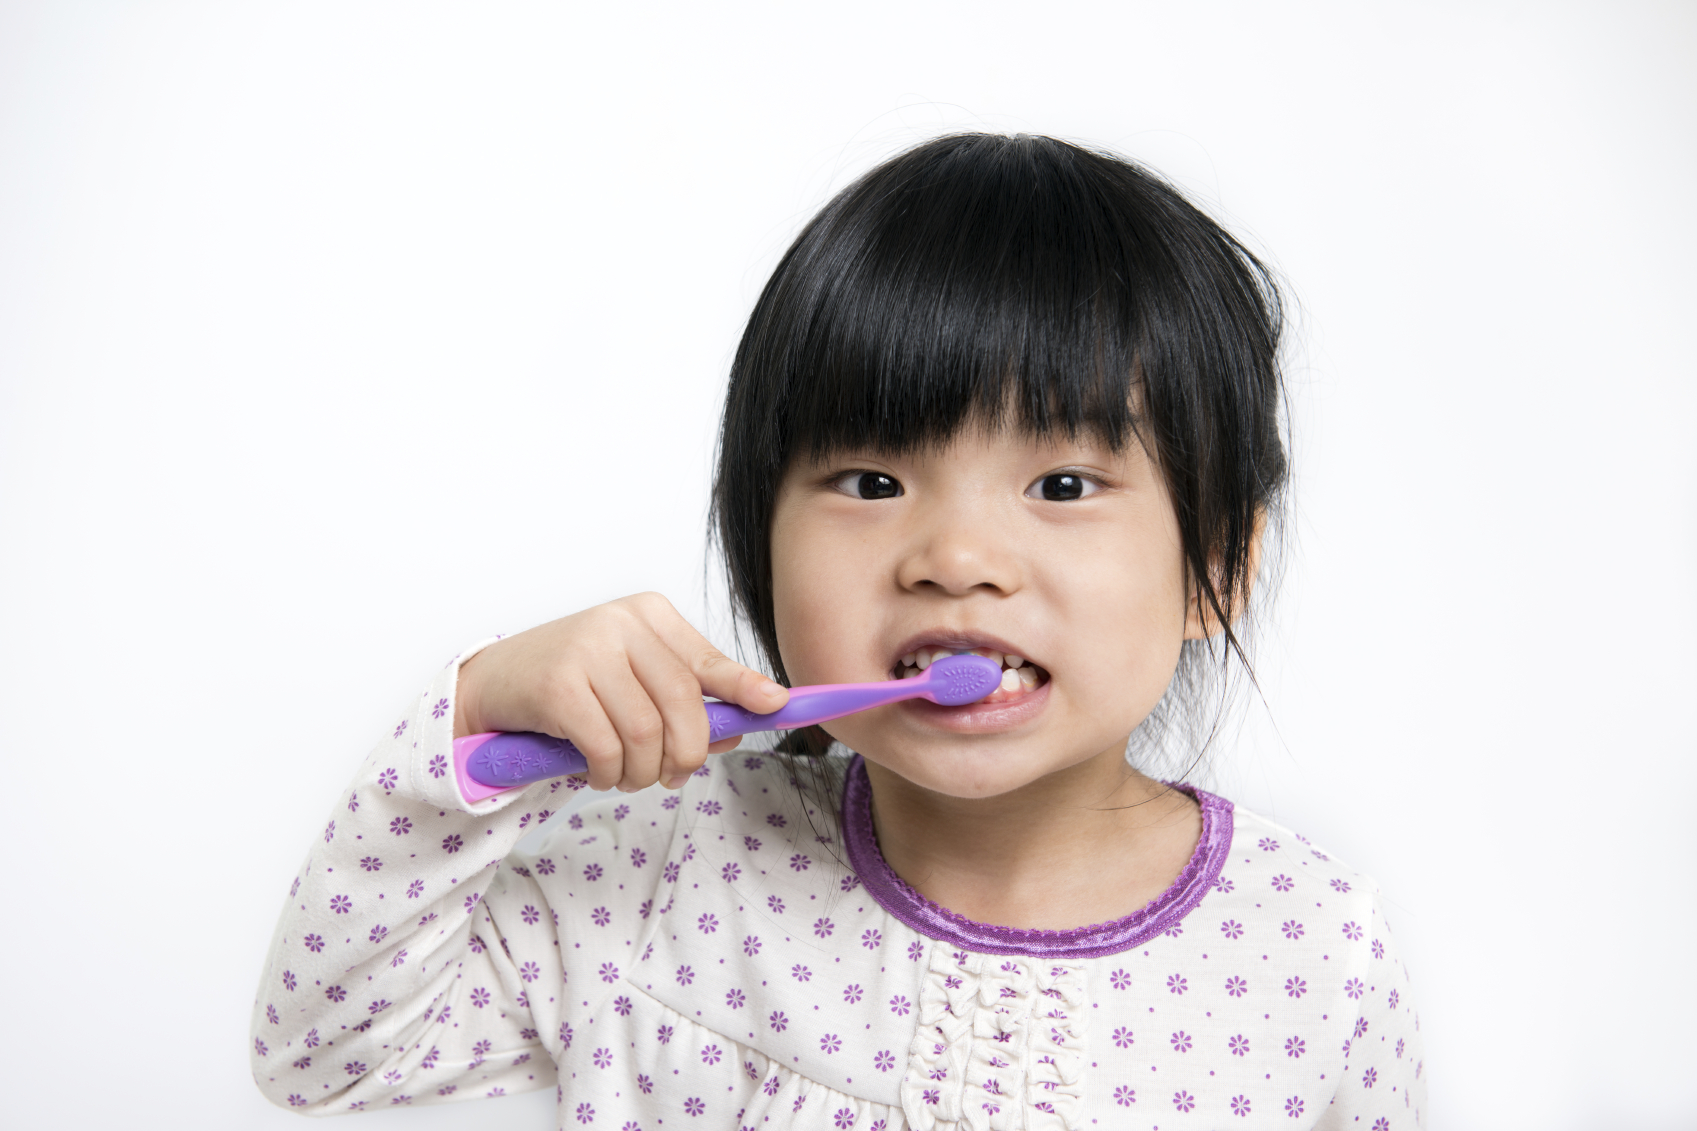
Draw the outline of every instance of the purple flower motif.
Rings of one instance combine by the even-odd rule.
[[[1132,1106],[1135,1102],[1136,1096],[1135,1089],[1125,1085],[1121,1085],[1114,1091],[1114,1101],[1120,1106]]]
[[[820,1045],[821,1051],[827,1054],[833,1054],[841,1049],[841,1041],[837,1035],[833,1034],[825,1034],[820,1041]]]
[[[1225,984],[1226,993],[1235,998],[1243,996],[1247,991],[1247,983],[1242,977],[1234,976],[1229,978]]]
[[[905,996],[897,995],[890,1000],[890,1009],[892,1013],[898,1016],[907,1016],[911,1011],[911,1002]]]
[[[527,925],[533,925],[539,921],[540,915],[534,905],[527,904],[522,908],[521,917]]]
[[[473,892],[465,898],[463,906],[465,912],[469,916],[480,899],[480,893]]]
[[[715,1044],[710,1044],[703,1049],[700,1055],[703,1063],[709,1065],[716,1065],[722,1058],[723,1053],[721,1048]]]
[[[630,854],[630,861],[633,867],[642,868],[646,863],[647,857],[646,853],[640,848],[632,848]],[[548,871],[552,871],[551,867]]]
[[[1363,1073],[1363,1084],[1364,1088],[1372,1088],[1376,1084],[1378,1075],[1376,1068],[1368,1067]]]
[[[726,993],[726,1004],[728,1008],[735,1009],[741,1008],[746,1003],[746,995],[739,989],[734,988]]]
[[[447,770],[447,765],[445,756],[438,754],[433,757],[428,766],[428,770],[432,776],[438,779],[446,775]]]
[[[1278,850],[1280,846],[1277,840],[1270,838],[1263,838],[1257,843],[1261,850],[1269,852]]]
[[[1135,1043],[1132,1029],[1123,1026],[1115,1029],[1112,1036],[1112,1040],[1116,1047],[1123,1049],[1129,1047]]]
[[[633,1004],[630,998],[624,995],[621,995],[614,1000],[613,1006],[615,1013],[622,1017],[629,1016],[633,1009]]]
[[[811,971],[804,965],[798,964],[791,967],[790,973],[797,981],[805,983],[811,979]]]
[[[1369,1028],[1369,1024],[1366,1018],[1362,1017],[1357,1017],[1354,1024],[1353,1033],[1353,1037],[1358,1038],[1365,1034]]]
[[[686,964],[679,967],[675,976],[677,982],[681,985],[688,985],[693,983],[694,977],[694,973],[692,967]]]
[[[526,961],[520,968],[520,974],[521,978],[524,982],[529,983],[538,980],[541,972],[538,964],[532,961]]]
[[[712,800],[707,800],[698,803],[696,807],[698,811],[708,816],[717,816],[722,810],[722,806],[718,801]]]
[[[597,926],[604,927],[610,923],[612,917],[609,910],[603,906],[595,908],[592,912],[592,920]]]
[[[761,847],[761,841],[755,837],[746,835],[742,838],[746,850],[751,853],[759,851]]]
[[[1227,939],[1235,940],[1241,937],[1244,932],[1243,925],[1234,920],[1228,919],[1221,924],[1221,930]]]
[[[816,936],[820,938],[826,938],[830,937],[834,929],[834,925],[829,918],[819,918],[813,925],[813,931]]]
[[[837,1110],[834,1114],[834,1127],[840,1131],[846,1131],[853,1126],[856,1118],[855,1113],[850,1109],[845,1107]]]
[[[268,1003],[266,1007],[266,1012],[269,1023],[275,1025],[280,1023],[280,1019],[278,1013],[273,1005]]]
[[[1183,1053],[1189,1051],[1193,1042],[1191,1037],[1182,1030],[1171,1034],[1170,1040],[1175,1052]]]
[[[570,1024],[562,1021],[559,1031],[559,1041],[564,1049],[569,1049],[573,1040],[574,1032]]]
[[[386,793],[391,792],[395,787],[398,781],[398,772],[393,768],[386,768],[380,775],[378,781],[380,786],[384,789]]]
[[[324,835],[325,842],[328,843],[333,840],[335,833],[335,821],[331,820],[327,826]]]
[[[1246,1117],[1251,1114],[1251,1104],[1248,1098],[1242,1095],[1237,1095],[1232,1098],[1231,1103],[1232,1111],[1234,1115]]]
[[[1229,1038],[1228,1047],[1231,1055],[1242,1057],[1248,1054],[1250,1045],[1247,1036],[1240,1034]]]
[[[789,862],[789,866],[797,873],[807,871],[811,863],[810,858],[803,854],[798,853],[791,856]]]
[[[392,737],[397,739],[401,737],[409,725],[407,720],[401,720],[394,730]]]
[[[610,962],[602,964],[598,971],[598,975],[601,981],[606,984],[613,984],[619,979],[619,970],[617,966]]]
[[[1392,989],[1389,993],[1387,1003],[1389,1008],[1394,1011],[1398,1008],[1399,1000],[1399,994],[1396,989]]]
[[[432,708],[432,717],[438,719],[442,718],[447,712],[449,708],[449,701],[445,698],[439,698]]]
[[[788,1020],[785,1014],[781,1011],[776,1011],[771,1014],[768,1020],[769,1025],[775,1032],[783,1032],[787,1028]]]
[[[639,907],[639,917],[646,920],[652,912],[653,900],[646,900]],[[650,950],[652,949],[650,944]]]
[[[1299,976],[1291,976],[1285,983],[1285,990],[1290,997],[1299,998],[1305,994],[1307,987],[1306,981]]]
[[[1400,1037],[1395,1046],[1395,1056],[1401,1060],[1405,1050],[1405,1041]]]
[[[399,836],[410,833],[412,826],[410,819],[403,816],[393,818],[389,825],[389,831],[393,834]]]
[[[1357,1000],[1363,996],[1366,990],[1366,986],[1364,982],[1357,978],[1352,977],[1346,981],[1344,988],[1346,995],[1352,999]]]
[[[1294,920],[1286,920],[1281,924],[1281,929],[1287,939],[1295,940],[1301,938],[1305,933],[1305,929],[1302,924]]]
[[[592,1055],[592,1060],[596,1067],[603,1069],[607,1068],[611,1065],[613,1058],[611,1051],[607,1048],[597,1048]]]
[[[862,988],[859,984],[851,984],[846,986],[843,992],[843,997],[846,1004],[857,1004],[865,994]]]
[[[889,1050],[881,1050],[874,1056],[874,1067],[881,1072],[887,1072],[895,1066],[895,1058]]]
[[[923,944],[916,940],[909,945],[906,952],[909,959],[913,961],[917,961],[923,956],[925,949]]]
[[[614,809],[613,814],[615,821],[621,821],[627,818],[631,811],[630,807],[624,804],[620,804]]]
[[[591,863],[585,867],[583,874],[585,881],[594,882],[600,879],[603,874],[603,868],[597,863]]]
[[[1174,1094],[1173,1101],[1178,1111],[1185,1113],[1192,1111],[1195,1106],[1195,1099],[1188,1091],[1180,1090]]]
[[[1376,938],[1372,940],[1371,949],[1372,954],[1375,959],[1383,959],[1385,955],[1385,950],[1381,941]]]
[[[776,895],[768,896],[767,904],[770,910],[776,914],[782,914],[785,909],[784,901]]]
[[[480,987],[474,988],[470,996],[470,1001],[473,1006],[477,1008],[482,1008],[488,1004],[492,999],[491,995],[487,989]]]
[[[1284,1048],[1287,1056],[1294,1058],[1300,1058],[1306,1051],[1305,1041],[1300,1036],[1291,1036],[1285,1043]]]
[[[340,985],[333,985],[325,989],[325,995],[328,1000],[339,1003],[346,999],[346,992]]]
[[[441,847],[444,851],[450,854],[457,853],[463,846],[463,838],[458,834],[451,834],[442,841]]]
[[[929,1105],[935,1105],[939,1103],[940,1099],[940,1090],[936,1089],[926,1089],[923,1093],[923,1101]]]
[[[766,821],[769,826],[779,829],[786,827],[787,822],[785,818],[777,813],[767,815]]]
[[[1110,983],[1115,990],[1124,990],[1130,987],[1132,979],[1128,972],[1123,969],[1115,969],[1110,976]]]
[[[1371,1131],[1390,1131],[1390,1126],[1388,1118],[1384,1117],[1380,1117],[1373,1125]]]
[[[1288,892],[1294,888],[1294,880],[1290,877],[1284,874],[1280,874],[1273,877],[1270,884],[1277,890],[1281,892]]]
[[[1188,984],[1187,979],[1181,975],[1176,973],[1169,976],[1167,983],[1167,987],[1170,993],[1177,995],[1182,995],[1188,990]]]
[[[1351,941],[1359,941],[1363,936],[1363,932],[1359,925],[1352,921],[1343,924],[1342,929],[1342,933]]]
[[[705,1103],[700,1099],[695,1097],[691,1097],[686,1099],[684,1106],[686,1113],[692,1116],[699,1116],[705,1111]]]
[[[388,929],[380,924],[372,928],[368,936],[368,941],[373,943],[380,942],[388,934]]]
[[[674,1033],[673,1027],[666,1025],[660,1025],[657,1030],[657,1039],[660,1044],[668,1044]]]
[[[711,934],[716,932],[718,925],[718,920],[712,913],[705,913],[698,918],[697,925],[699,930],[705,934]]]
[[[1340,878],[1334,878],[1329,881],[1331,887],[1335,890],[1341,893],[1348,893],[1351,889],[1351,885],[1346,881]]]
[[[308,1048],[315,1048],[319,1045],[320,1041],[317,1029],[315,1028],[309,1030],[303,1041],[304,1046]]]
[[[734,883],[739,879],[741,872],[740,868],[735,862],[731,862],[724,865],[721,871],[722,878],[727,883]]]
[[[678,796],[673,795],[665,798],[661,803],[663,809],[670,810],[677,808],[681,800]]]
[[[348,808],[350,812],[357,812],[359,808],[359,804],[357,791],[350,791],[350,795],[348,803]]]
[[[330,900],[329,905],[333,913],[338,914],[344,914],[349,912],[352,906],[351,899],[346,895],[339,894],[335,896]]]
[[[881,932],[876,929],[869,929],[864,931],[860,939],[861,945],[868,949],[875,949],[881,944],[882,938]]]
[[[752,957],[757,956],[760,952],[762,945],[760,939],[756,936],[750,935],[743,940],[742,944],[745,955]]]
[[[675,882],[681,875],[681,866],[675,862],[667,862],[663,869],[663,879],[669,883]]]

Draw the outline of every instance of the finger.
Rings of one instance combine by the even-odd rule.
[[[634,764],[635,773],[640,776],[645,772],[658,775],[662,748],[663,724],[659,711],[629,666],[627,656],[611,662],[596,664],[590,683],[597,699],[617,733],[621,748],[620,757],[597,764],[591,761],[591,786],[599,791],[615,787],[625,775],[625,766]]]
[[[728,738],[722,739],[708,745],[707,749],[710,754],[720,754],[727,753],[736,749],[740,746],[743,736],[733,736]]]
[[[652,627],[661,640],[686,664],[705,694],[762,714],[778,710],[788,701],[789,691],[765,675],[738,663],[722,653],[667,603],[663,609],[656,606],[650,610]]]
[[[663,729],[660,762],[654,771],[667,783],[693,772],[704,763],[708,751],[709,723],[702,701],[700,684],[678,655],[646,627],[631,634],[627,644],[632,670],[660,714]],[[637,789],[650,784],[656,779],[643,774]],[[627,758],[626,781],[636,780]]]
[[[593,788],[606,789],[607,785],[596,785],[597,781],[617,781],[618,766],[622,763],[624,745],[617,729],[587,680],[576,680],[552,692],[547,698],[555,714],[539,728],[569,741],[583,754],[589,767],[589,781]]]

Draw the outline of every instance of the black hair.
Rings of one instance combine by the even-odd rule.
[[[1163,179],[1124,157],[1047,137],[973,134],[937,137],[882,163],[837,195],[808,223],[782,258],[753,309],[733,362],[720,434],[711,526],[724,556],[733,608],[778,680],[788,683],[776,639],[769,535],[775,497],[788,463],[848,447],[907,453],[946,441],[969,419],[1013,424],[1039,437],[1089,430],[1117,451],[1141,442],[1162,472],[1174,506],[1192,587],[1220,626],[1219,660],[1248,662],[1236,622],[1253,578],[1257,531],[1281,498],[1288,466],[1280,428],[1283,393],[1278,357],[1283,315],[1278,288],[1266,266]],[[779,749],[820,753],[828,739],[798,731]],[[1205,640],[1185,646],[1192,668],[1213,650]]]

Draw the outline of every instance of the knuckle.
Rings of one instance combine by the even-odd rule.
[[[661,716],[656,711],[649,711],[641,714],[632,720],[627,729],[627,737],[634,743],[640,746],[650,746],[658,743],[664,732],[664,725]]]

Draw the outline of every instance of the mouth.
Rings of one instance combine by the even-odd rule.
[[[889,679],[916,679],[937,660],[950,655],[970,654],[991,659],[1002,667],[1001,683],[992,693],[976,702],[982,705],[1002,705],[1021,700],[1034,693],[1050,681],[1048,672],[1021,655],[988,647],[964,647],[959,645],[926,643],[909,649],[900,656],[890,670]]]

